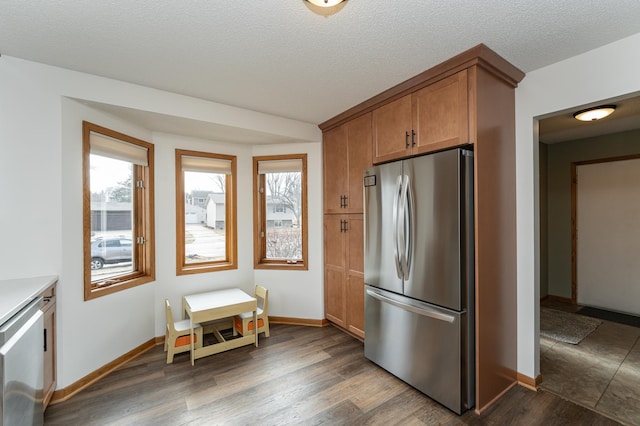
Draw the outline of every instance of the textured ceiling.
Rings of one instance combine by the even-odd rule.
[[[0,0],[0,53],[6,55],[85,72],[315,124],[322,122],[394,85],[482,42],[525,72],[536,69],[640,32],[640,0],[477,0],[455,1],[413,0],[351,0],[336,14],[326,17],[313,14],[301,0],[191,0],[109,0],[91,1],[69,0]]]

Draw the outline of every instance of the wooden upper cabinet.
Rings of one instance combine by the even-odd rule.
[[[363,213],[363,188],[362,184],[363,170],[372,165],[371,154],[371,113],[367,113],[323,134],[324,178],[324,207],[325,213]]]
[[[368,113],[347,123],[348,133],[348,185],[349,189],[346,201],[346,213],[363,213],[363,170],[372,166],[372,157],[371,153],[372,145],[372,114]]]
[[[416,134],[415,138],[416,142],[413,148],[413,155],[461,145],[472,142],[469,138],[469,114],[467,69],[458,73],[419,90],[413,94],[413,128]]]
[[[324,171],[323,175],[324,183],[323,187],[324,193],[324,205],[325,213],[339,213],[343,212],[344,198],[348,190],[348,158],[347,127],[344,125],[323,133],[323,155]]]
[[[404,157],[411,154],[412,104],[411,94],[406,96],[384,105],[378,108],[373,111],[372,125],[373,129],[373,163],[379,163]]]
[[[461,145],[469,143],[469,127],[468,74],[466,69],[455,74],[382,106],[373,111],[373,163],[380,163],[423,153]]]

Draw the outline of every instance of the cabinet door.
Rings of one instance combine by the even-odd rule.
[[[359,214],[357,215],[350,215],[347,226],[348,256],[347,281],[346,297],[347,301],[347,322],[348,330],[363,339],[364,337],[364,262],[363,215]]]
[[[470,142],[469,137],[468,92],[467,69],[428,86],[418,91],[413,94],[413,127],[416,133],[416,145],[413,149],[413,155],[417,154],[462,145]]]
[[[346,302],[345,271],[347,263],[346,241],[344,229],[345,229],[345,220],[343,215],[324,215],[325,278],[325,317],[337,325],[346,328]]]
[[[348,186],[348,134],[346,125],[344,125],[323,133],[324,193],[324,209],[325,213],[344,213],[344,197],[347,196]]]
[[[347,213],[363,213],[363,170],[372,165],[371,153],[372,145],[372,114],[368,113],[349,122],[347,126],[348,140],[348,182],[349,188],[347,202]]]
[[[55,389],[56,379],[55,352],[55,302],[49,301],[47,306],[46,304],[43,311],[44,327],[44,373],[43,377],[44,401],[44,407],[46,408],[52,396]]]
[[[373,111],[373,163],[375,164],[404,157],[411,153],[412,103],[411,95],[406,95]]]

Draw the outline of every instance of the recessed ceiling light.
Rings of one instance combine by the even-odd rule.
[[[581,121],[594,121],[599,120],[608,116],[615,111],[616,107],[615,105],[603,105],[599,106],[590,108],[579,111],[573,114],[574,118],[575,118]]]

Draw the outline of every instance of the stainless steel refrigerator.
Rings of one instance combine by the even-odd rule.
[[[380,366],[458,414],[475,405],[474,277],[473,152],[465,149],[454,149],[368,168],[364,175],[365,219],[365,356]]]

